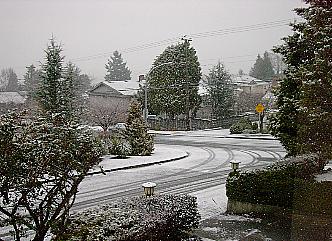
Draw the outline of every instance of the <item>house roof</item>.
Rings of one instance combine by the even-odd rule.
[[[0,92],[0,103],[3,104],[13,103],[16,104],[23,104],[25,102],[26,98],[25,98],[18,92]]]
[[[137,81],[131,80],[127,80],[125,81],[112,81],[110,82],[104,81],[97,84],[89,91],[91,92],[95,92],[99,89],[98,88],[104,87],[109,88],[108,91],[105,92],[105,94],[109,94],[110,93],[114,95],[121,95],[132,96],[136,94],[139,89],[139,84]]]
[[[240,75],[236,75],[232,76],[232,82],[236,84],[243,85],[248,85],[261,84],[265,84],[270,83],[270,81],[266,81],[255,78],[248,75],[244,75],[238,76]]]

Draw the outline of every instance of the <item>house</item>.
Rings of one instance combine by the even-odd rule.
[[[112,98],[116,98],[114,97],[121,98],[131,98],[136,94],[139,89],[139,83],[135,81],[129,80],[127,81],[116,81],[108,82],[104,81],[97,84],[90,90],[88,94],[90,97],[93,96],[98,96]]]
[[[232,81],[234,85],[236,92],[243,92],[250,95],[265,95],[267,91],[271,90],[272,85],[272,81],[268,81],[260,80],[250,76],[246,75],[239,75],[235,76],[232,76]]]
[[[88,93],[89,115],[88,119],[95,124],[101,126],[105,129],[110,126],[116,123],[125,121],[127,117],[127,114],[130,103],[133,99],[139,88],[139,83],[132,80],[126,81],[116,81],[108,82],[104,81],[97,84],[91,89]]]
[[[16,108],[20,108],[21,107],[25,104],[27,97],[26,98],[26,93],[23,91],[19,92],[0,92],[0,112],[3,113],[10,109]]]

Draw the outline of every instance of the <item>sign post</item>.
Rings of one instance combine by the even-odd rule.
[[[263,112],[265,108],[264,107],[260,102],[256,107],[256,110],[259,114],[259,125],[260,133],[262,133],[263,129],[263,116],[264,118]]]

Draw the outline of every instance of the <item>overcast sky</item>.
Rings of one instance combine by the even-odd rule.
[[[292,10],[303,5],[302,0],[0,0],[0,68],[13,67],[20,79],[25,71],[25,66],[32,64],[37,66],[43,61],[44,51],[52,34],[63,46],[66,61],[70,60],[79,66],[83,72],[88,74],[94,78],[95,82],[104,80],[106,60],[114,50],[120,50],[128,66],[132,71],[132,79],[137,79],[137,75],[147,73],[153,61],[167,46],[178,42],[182,36],[187,35],[192,37],[192,44],[196,50],[204,74],[220,59],[232,73],[237,73],[240,68],[247,72],[253,64],[258,53],[262,53],[281,43],[281,38],[290,34],[290,27],[286,25],[284,20],[289,20],[298,17]]]

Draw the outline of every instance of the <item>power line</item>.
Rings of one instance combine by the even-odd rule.
[[[146,44],[136,46],[122,49],[120,49],[118,50],[122,53],[128,53],[140,51],[148,49],[157,47],[162,46],[166,44],[174,43],[178,41],[178,37],[174,38],[172,38]],[[114,52],[104,52],[106,53],[101,53],[99,54],[76,58],[72,59],[72,60],[77,62],[82,61],[86,61],[99,58],[106,57],[107,57]]]
[[[289,22],[294,19],[286,19],[284,20],[280,20],[271,22],[267,22],[258,24],[250,25],[243,26],[230,28],[217,30],[204,32],[192,34],[189,35],[190,37],[195,38],[211,37],[220,35],[224,35],[228,34],[245,32],[250,31],[252,31],[264,29],[268,29],[281,26],[289,25]]]
[[[196,33],[186,35],[189,37],[197,39],[200,38],[212,37],[225,35],[246,32],[251,31],[255,31],[265,29],[269,29],[282,26],[289,25],[290,21],[297,19],[285,19],[283,20],[274,21],[270,22],[266,22],[258,24],[249,25],[237,27],[222,29],[211,31]],[[142,51],[144,50],[162,46],[178,42],[180,37],[176,37],[163,40],[145,44],[118,50],[122,53],[129,53]],[[83,61],[87,61],[95,59],[107,57],[114,52],[105,52],[98,54],[82,57],[75,58],[71,60],[77,62]]]

